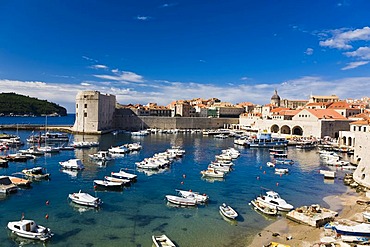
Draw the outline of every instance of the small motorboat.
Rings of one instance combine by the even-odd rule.
[[[224,216],[230,219],[236,219],[234,218],[238,217],[238,213],[230,206],[225,204],[224,202],[221,206],[219,206],[220,213]]]
[[[59,163],[63,168],[68,169],[76,170],[80,170],[84,169],[84,166],[81,160],[79,159],[70,159],[70,160],[59,162]]]
[[[213,168],[209,168],[206,170],[201,171],[201,174],[205,177],[222,178],[225,176],[225,173],[220,171],[217,171]]]
[[[293,209],[294,208],[293,205],[292,205],[288,203],[283,199],[280,196],[277,192],[273,191],[268,191],[267,190],[266,195],[262,195],[258,197],[257,196],[257,200],[262,201],[265,203],[277,208],[278,210],[283,211],[289,211]]]
[[[187,198],[176,196],[170,195],[166,195],[166,199],[171,203],[183,206],[195,206],[197,203],[196,199],[192,198]]]
[[[275,164],[272,162],[268,162],[265,164],[269,167],[275,167]]]
[[[287,168],[275,168],[275,174],[285,174],[289,173],[289,169]]]
[[[184,197],[185,198],[191,198],[196,200],[198,204],[199,203],[204,203],[208,201],[209,197],[205,194],[201,194],[198,192],[194,192],[190,190],[189,191],[181,190],[176,190],[180,196]]]
[[[14,176],[8,176],[12,183],[17,186],[24,187],[30,187],[32,182],[31,181],[27,179],[21,178]]]
[[[23,219],[19,221],[9,222],[7,225],[8,229],[13,233],[21,237],[37,240],[45,241],[49,239],[53,236],[53,234],[50,229],[40,225],[38,225],[32,220],[27,220]]]
[[[8,176],[0,176],[0,195],[1,193],[6,194],[8,194],[19,191],[18,190],[18,187],[12,183],[12,182]]]
[[[119,172],[112,172],[111,175],[113,177],[124,179],[128,179],[132,181],[137,179],[137,175],[135,174],[127,173],[124,168],[121,168]]]
[[[277,215],[278,211],[276,206],[272,206],[268,204],[263,202],[263,201],[255,199],[254,198],[251,202],[255,210],[258,210],[265,214],[270,215]]]
[[[97,153],[93,154],[89,154],[89,157],[94,160],[99,161],[109,161],[113,159],[111,155],[108,151],[98,151]]]
[[[154,234],[152,237],[153,242],[156,247],[176,247],[176,246],[167,236],[163,234],[164,235],[155,236]]]
[[[44,172],[45,168],[39,167],[33,167],[35,168],[27,169],[22,170],[22,173],[27,177],[38,180],[39,179],[48,179],[50,178],[50,174]]]
[[[107,181],[116,182],[123,184],[122,185],[130,184],[131,181],[128,179],[123,179],[107,176],[106,176],[103,178]]]
[[[129,152],[129,150],[126,146],[122,145],[120,146],[112,147],[108,149],[108,152],[112,154],[124,154]]]
[[[84,193],[80,191],[77,193],[75,193],[69,194],[69,197],[74,203],[87,206],[98,207],[102,204],[102,202],[100,198],[94,197],[87,193]]]
[[[106,180],[94,180],[93,182],[95,186],[103,187],[107,189],[121,189],[123,185],[123,183],[121,182],[114,182]]]

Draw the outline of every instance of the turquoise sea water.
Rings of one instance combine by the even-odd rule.
[[[289,166],[290,174],[281,176],[274,174],[273,169],[266,166],[266,162],[271,160],[268,149],[240,149],[241,155],[235,162],[234,170],[222,181],[202,179],[200,174],[222,149],[234,146],[231,138],[221,140],[211,137],[205,137],[199,134],[159,134],[134,138],[127,134],[112,135],[108,134],[96,138],[101,142],[99,148],[64,151],[58,154],[41,157],[26,163],[10,163],[8,168],[0,170],[0,175],[7,175],[36,166],[44,166],[51,175],[51,180],[47,181],[34,182],[32,188],[19,191],[0,200],[0,246],[42,246],[42,243],[26,240],[12,236],[6,227],[8,221],[19,220],[24,212],[25,218],[34,219],[38,224],[50,227],[55,234],[53,238],[44,245],[49,246],[152,246],[151,235],[165,233],[180,246],[202,246],[206,247],[229,246],[248,246],[248,241],[263,228],[279,218],[269,218],[254,211],[248,203],[261,192],[261,187],[272,189],[280,193],[283,198],[296,207],[316,203],[327,206],[321,199],[327,195],[344,193],[345,187],[340,179],[327,184],[317,170],[323,167],[316,151],[303,151],[288,147],[288,158],[296,161],[295,165]],[[148,174],[135,170],[134,163],[172,146],[177,145],[186,150],[185,156],[173,163],[169,169],[157,174]],[[121,168],[127,168],[138,175],[138,181],[122,191],[94,191],[93,181]],[[109,146],[139,141],[144,145],[142,150],[111,161],[105,167],[100,167],[89,159],[87,155],[100,150],[107,150]],[[175,189],[193,190],[208,194],[210,199],[208,204],[190,208],[179,208],[168,205],[165,199],[165,194],[176,194]],[[99,197],[105,202],[99,210],[75,206],[67,200],[68,194],[81,190]],[[68,174],[61,171],[58,162],[75,157],[82,159],[86,169],[76,174]],[[240,215],[235,222],[226,221],[219,213],[218,206],[224,202],[232,206]],[[18,131],[24,141],[31,132]],[[49,118],[48,123],[53,124]],[[49,218],[44,218],[47,213]]]

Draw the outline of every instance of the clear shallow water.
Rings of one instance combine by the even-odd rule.
[[[326,184],[318,171],[322,166],[316,151],[304,151],[293,148],[288,148],[288,157],[297,161],[293,166],[288,166],[291,174],[281,176],[274,174],[273,169],[266,166],[266,162],[271,160],[267,149],[240,149],[241,155],[235,162],[234,170],[222,181],[208,181],[201,178],[200,171],[206,168],[210,161],[225,148],[233,146],[233,139],[220,140],[200,135],[185,134],[171,135],[154,135],[138,138],[133,138],[126,134],[113,135],[109,134],[99,137],[100,149],[105,150],[114,145],[138,141],[142,142],[143,148],[139,153],[132,153],[108,163],[105,167],[99,167],[88,158],[88,154],[96,152],[99,148],[84,150],[64,151],[59,154],[42,157],[26,163],[10,163],[8,169],[0,169],[0,175],[8,175],[26,168],[37,166],[46,167],[51,176],[51,181],[34,182],[32,188],[11,195],[0,201],[0,227],[0,238],[1,246],[19,246],[22,241],[25,246],[43,246],[39,243],[12,237],[6,227],[8,221],[19,220],[23,212],[26,218],[34,219],[37,223],[51,228],[55,235],[46,245],[51,246],[152,246],[151,235],[165,233],[180,246],[248,246],[249,238],[255,236],[259,230],[277,219],[264,216],[256,212],[248,205],[249,201],[261,192],[261,187],[276,190],[285,199],[296,207],[316,203],[327,206],[321,199],[326,195],[343,193],[345,188],[341,180]],[[161,173],[149,175],[142,172],[135,171],[138,175],[138,182],[120,192],[94,191],[92,179],[100,179],[121,168],[134,169],[134,163],[168,148],[173,145],[182,146],[186,151],[185,156],[172,164],[171,168]],[[208,194],[211,201],[207,204],[192,208],[179,208],[167,205],[165,198],[165,194],[175,194],[175,189],[190,189]],[[98,196],[103,200],[103,207],[97,210],[74,206],[67,199],[68,194],[80,190]],[[87,169],[77,174],[68,174],[61,171],[58,162],[74,157],[82,159]],[[218,210],[218,206],[224,202],[233,206],[240,215],[236,224],[223,219]],[[24,141],[31,132],[19,131],[18,133]],[[49,214],[49,220],[45,219],[45,214]]]

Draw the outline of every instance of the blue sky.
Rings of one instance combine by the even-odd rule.
[[[156,102],[164,106],[176,99],[206,98],[217,97],[224,101],[235,103],[248,101],[258,104],[268,103],[276,87],[281,98],[296,99],[308,99],[309,95],[337,95],[343,99],[370,96],[370,0],[285,1],[273,0],[252,1],[244,0],[186,0],[166,1],[160,0],[60,1],[38,0],[32,1],[0,0],[0,92],[14,92],[54,102],[66,107],[69,112],[74,112],[75,96],[79,90],[93,90],[115,94],[118,102],[123,104]]]

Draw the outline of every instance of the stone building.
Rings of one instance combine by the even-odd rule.
[[[276,89],[275,88],[274,95],[271,97],[270,104],[276,107],[279,107],[280,105],[280,100],[281,100],[279,95],[278,94]]]
[[[76,117],[75,122],[73,127],[73,131],[79,133],[95,133],[97,132],[111,129],[114,124],[113,119],[116,107],[116,96],[107,94],[102,94],[97,91],[81,91],[76,96]]]

